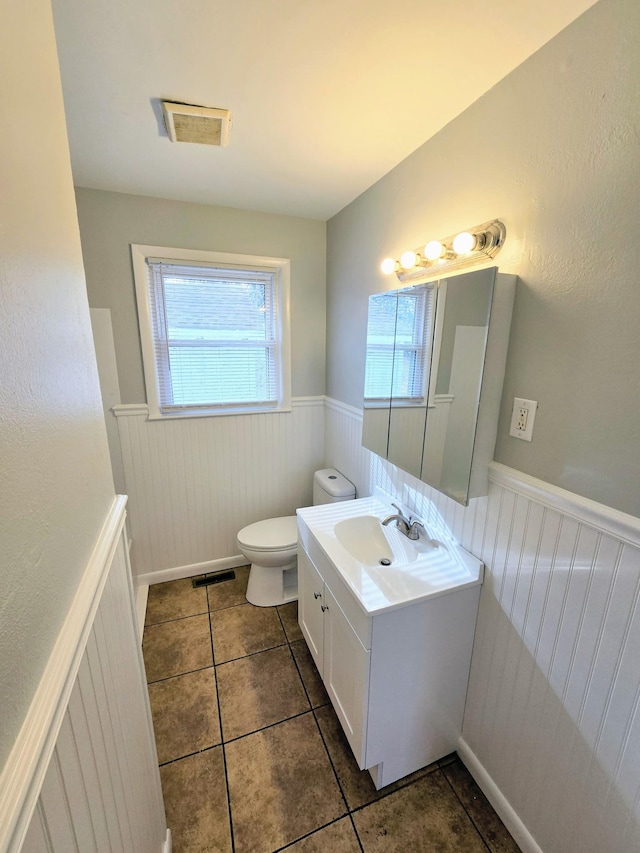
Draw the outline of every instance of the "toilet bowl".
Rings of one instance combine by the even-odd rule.
[[[293,515],[259,521],[242,528],[237,535],[237,544],[242,554],[251,562],[251,566],[246,596],[249,602],[257,606],[273,606],[297,599],[297,517]],[[323,469],[314,473],[313,505],[355,499],[355,486],[335,469]]]

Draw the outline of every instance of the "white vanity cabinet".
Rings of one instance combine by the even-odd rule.
[[[460,736],[480,589],[480,583],[382,612],[367,614],[349,585],[312,534],[302,525],[298,552],[299,618],[301,629],[360,768],[369,770],[378,789],[454,751]]]
[[[299,592],[298,596],[299,622],[313,658],[360,767],[365,768],[365,733],[368,701],[368,688],[371,652],[361,642],[333,593],[304,550],[300,548],[298,562]]]

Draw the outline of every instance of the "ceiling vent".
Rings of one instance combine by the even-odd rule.
[[[228,110],[204,107],[172,102],[162,101],[165,124],[171,142],[184,142],[220,146],[226,146],[230,122],[230,114]]]

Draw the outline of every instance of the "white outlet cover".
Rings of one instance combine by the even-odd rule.
[[[536,411],[538,405],[537,401],[528,400],[523,398],[514,398],[509,435],[523,440],[531,442]],[[519,424],[522,419],[525,423],[524,429],[520,428]]]

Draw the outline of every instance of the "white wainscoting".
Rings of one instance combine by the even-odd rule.
[[[0,780],[0,852],[5,853],[93,853],[169,853],[171,844],[166,825],[141,651],[137,635],[128,557],[123,534],[126,498],[117,498],[100,536],[50,658],[28,714]]]
[[[339,468],[357,487],[359,496],[366,496],[377,484],[414,508],[434,532],[452,536],[486,564],[472,663],[460,754],[524,851],[538,853],[621,853],[640,849],[640,521],[494,463],[490,471],[489,495],[462,507],[360,447],[361,412],[330,399],[326,406],[326,464]]]
[[[324,463],[324,398],[294,398],[292,412],[148,421],[146,405],[114,407],[121,439],[132,539],[132,561],[137,583],[153,583],[247,563],[237,549],[236,534],[244,526],[260,519],[294,514],[296,508],[312,503],[312,473]]]

